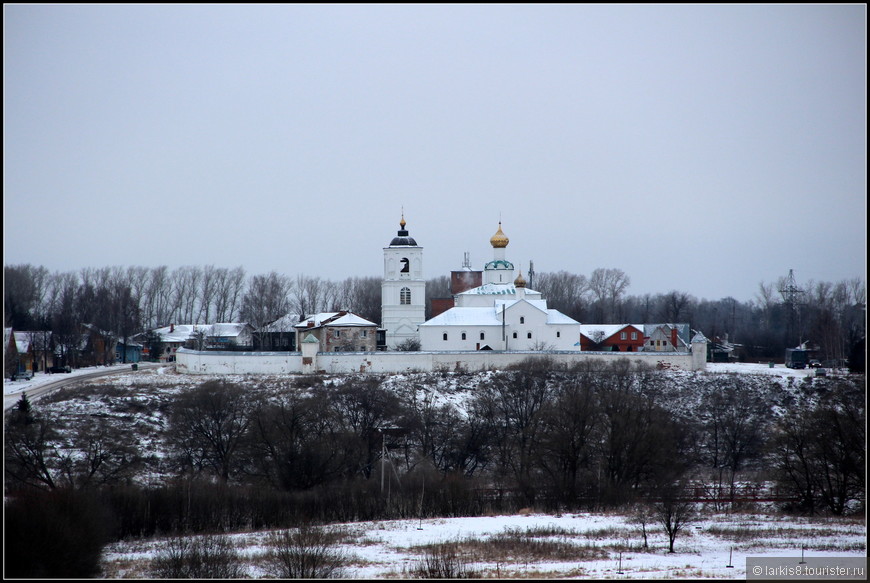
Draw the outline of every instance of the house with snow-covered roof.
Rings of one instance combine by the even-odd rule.
[[[583,351],[637,352],[643,350],[645,336],[642,326],[627,324],[613,324],[609,325],[593,324],[585,324],[580,326],[580,337],[581,347]]]
[[[316,314],[298,323],[295,327],[298,347],[305,340],[310,337],[320,342],[320,352],[374,352],[377,348],[377,324],[348,311],[343,310],[338,312],[327,312]]]
[[[300,316],[297,314],[287,314],[262,326],[254,331],[254,344],[256,350],[281,351],[296,351],[296,331],[295,326],[300,322]]]
[[[663,324],[644,324],[645,336],[645,351],[666,352],[681,352],[689,350],[690,345],[688,336],[690,332],[689,324],[684,323],[680,324],[667,323]]]
[[[148,335],[135,338],[147,345],[143,347],[143,353],[147,349],[148,358],[164,362],[175,362],[175,352],[190,341],[196,348],[201,349],[205,347],[205,337],[211,332],[211,325],[203,324],[173,324],[169,326],[153,329],[149,335],[157,342],[146,341]]]
[[[211,325],[211,330],[205,335],[205,344],[207,349],[215,350],[253,349],[253,336],[254,328],[248,323],[216,323]]]

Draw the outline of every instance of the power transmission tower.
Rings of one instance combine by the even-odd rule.
[[[533,261],[530,260],[529,265],[528,276],[529,274],[528,284],[527,284],[529,289],[536,289],[534,286],[534,280],[535,274]]]
[[[794,276],[793,269],[790,269],[787,277],[784,281],[779,291],[783,299],[787,313],[787,333],[786,342],[789,346],[797,334],[799,336],[800,314],[800,307],[803,303],[803,298],[804,290],[798,287]],[[798,337],[798,342],[794,345],[799,345],[802,339]]]

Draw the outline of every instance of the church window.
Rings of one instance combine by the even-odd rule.
[[[518,338],[518,336],[517,332],[513,332],[513,337],[514,339]]]
[[[462,340],[466,340],[466,333],[464,332],[462,332],[461,337]]]
[[[530,332],[527,333],[527,338],[530,339],[532,338],[532,333]]]
[[[448,340],[448,335],[445,331],[445,333],[443,333],[443,340],[446,341]]]
[[[524,317],[521,316],[520,319],[520,324],[524,324]]]
[[[484,340],[485,338],[485,334],[486,333],[482,332],[480,334],[480,340]]]
[[[556,337],[559,338],[561,337],[561,335],[560,331],[557,331],[556,333]]]
[[[409,288],[403,287],[400,291],[400,305],[411,305],[411,292]]]

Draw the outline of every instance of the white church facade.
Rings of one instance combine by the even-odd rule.
[[[516,351],[580,351],[580,323],[554,309],[550,309],[540,293],[526,288],[526,282],[521,273],[514,275],[514,265],[507,260],[505,250],[509,242],[499,222],[499,229],[490,240],[495,258],[484,266],[484,285],[456,294],[454,307],[419,325],[421,351],[458,351],[481,350]]]

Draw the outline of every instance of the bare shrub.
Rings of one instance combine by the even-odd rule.
[[[410,571],[409,576],[417,578],[432,579],[455,579],[480,578],[480,573],[471,568],[467,559],[460,552],[460,543],[439,543],[428,547],[423,556]]]
[[[276,576],[280,578],[310,578],[314,579],[339,578],[347,561],[345,555],[335,548],[342,533],[333,533],[321,527],[302,525],[297,529],[284,531],[271,535],[270,544],[273,548],[268,555],[268,561]]]
[[[170,539],[165,549],[156,555],[151,564],[152,575],[156,578],[234,579],[242,576],[243,572],[239,557],[228,537],[224,535],[207,535],[196,537],[177,537]]]

